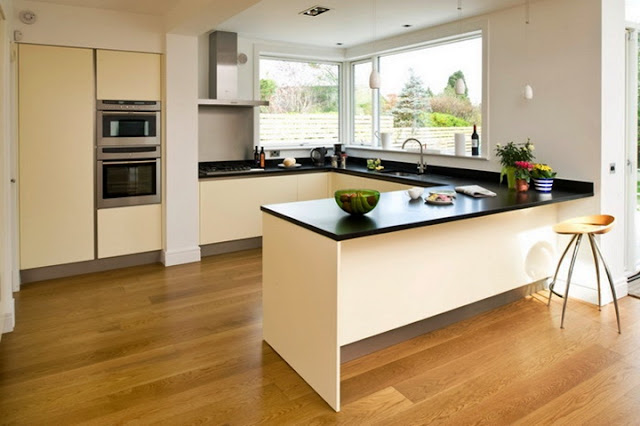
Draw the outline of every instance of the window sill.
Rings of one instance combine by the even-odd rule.
[[[356,145],[346,145],[345,148],[358,151],[358,150],[379,152],[406,155],[420,154],[419,150],[388,149],[384,149],[376,146]],[[450,153],[444,153],[440,151],[426,149],[424,155],[440,157],[453,158],[476,160],[489,161],[488,157],[483,155],[479,156],[475,156],[467,155],[461,156]]]

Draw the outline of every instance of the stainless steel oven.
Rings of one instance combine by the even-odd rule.
[[[103,146],[160,145],[160,102],[156,101],[97,100],[97,146]]]
[[[159,145],[141,145],[137,146],[97,146],[97,177],[96,182],[97,208],[106,208],[161,203],[161,150]]]

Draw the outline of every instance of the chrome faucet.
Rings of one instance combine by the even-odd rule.
[[[423,146],[421,142],[417,139],[413,138],[409,138],[404,141],[402,145],[402,149],[404,149],[406,144],[410,141],[414,141],[417,142],[420,148],[420,161],[417,166],[418,170],[418,174],[423,174],[425,171],[427,166],[425,162],[424,163],[423,152]]]

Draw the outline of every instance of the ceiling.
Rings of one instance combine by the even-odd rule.
[[[222,22],[213,22],[208,30],[216,29],[236,32],[246,37],[275,41],[285,41],[318,46],[335,47],[339,43],[347,47],[420,29],[456,20],[461,16],[464,18],[510,7],[522,7],[524,16],[525,0],[462,0],[462,13],[457,10],[458,0],[262,0],[244,2],[249,6]],[[214,0],[37,0],[42,2],[160,16],[166,16],[176,9],[197,11],[207,7],[215,11],[216,3],[221,6],[226,1]],[[317,5],[328,7],[330,11],[315,17],[300,15],[301,11]],[[531,0],[531,19],[535,19],[535,0]],[[627,0],[627,8],[631,4],[640,0]],[[375,26],[374,21],[374,1],[375,5]],[[202,31],[202,23],[197,31]]]

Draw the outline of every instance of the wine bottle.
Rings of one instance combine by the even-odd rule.
[[[264,147],[261,147],[260,153],[259,156],[260,167],[263,168],[265,167],[265,162],[266,158],[264,150]]]
[[[477,156],[479,155],[480,147],[479,136],[476,129],[476,125],[474,123],[473,128],[473,132],[471,136],[471,142],[472,140],[471,148],[471,152],[472,156]]]
[[[258,146],[256,146],[254,152],[254,166],[259,166],[260,162],[260,156],[258,148]]]

